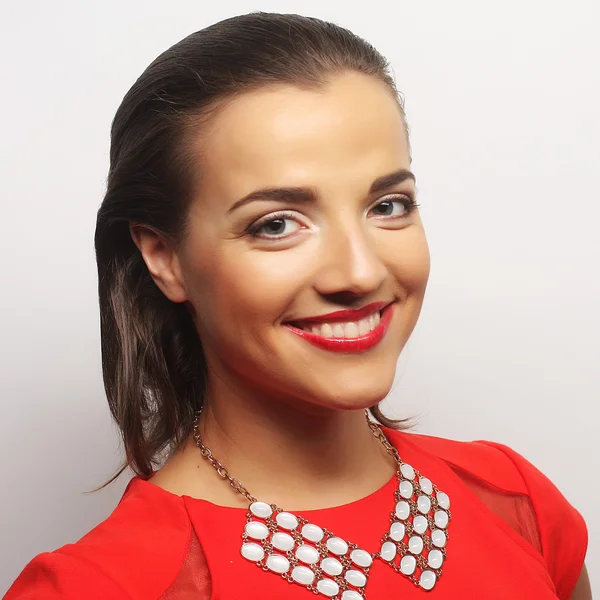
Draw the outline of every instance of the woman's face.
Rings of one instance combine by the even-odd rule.
[[[336,76],[323,91],[306,91],[288,85],[246,93],[235,100],[214,118],[207,136],[199,142],[199,177],[189,215],[189,234],[177,258],[183,294],[176,299],[190,303],[209,366],[210,381],[227,381],[231,388],[263,398],[315,409],[315,405],[336,409],[367,408],[385,397],[393,383],[397,360],[419,317],[430,269],[428,245],[418,210],[411,208],[415,200],[415,182],[403,172],[410,169],[409,147],[400,109],[390,90],[381,82],[356,72]],[[387,315],[371,308],[368,315],[328,317],[318,325],[309,318],[377,303],[392,304]],[[326,339],[343,337],[363,341],[334,343]],[[377,325],[378,320],[390,321],[384,335]],[[302,329],[315,333],[303,338]],[[386,183],[380,179],[395,173]]]

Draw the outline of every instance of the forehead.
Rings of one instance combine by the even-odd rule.
[[[342,179],[351,183],[402,167],[409,168],[410,160],[407,137],[400,108],[392,90],[379,80],[359,73],[336,75],[323,89],[309,90],[287,85],[261,89],[243,94],[225,106],[214,118],[202,143],[202,185],[227,195],[241,195],[263,185],[299,185],[326,186]]]

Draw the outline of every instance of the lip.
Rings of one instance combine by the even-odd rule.
[[[321,321],[326,321],[333,322],[332,315],[338,316],[343,313],[347,315],[345,319],[339,318],[334,320],[359,320],[358,313],[362,311],[364,316],[366,316],[375,312],[372,308],[364,314],[367,308],[379,305],[384,307],[381,313],[380,324],[366,335],[355,338],[327,338],[299,328],[290,323],[284,323],[288,330],[294,334],[315,346],[322,349],[334,352],[347,353],[359,353],[364,352],[378,345],[384,337],[389,327],[393,314],[395,303],[391,303],[381,302],[372,304],[355,311],[340,311],[336,313],[332,313],[324,318],[319,317]],[[302,323],[310,321],[302,319]],[[311,320],[313,323],[318,321]]]
[[[389,301],[379,301],[364,306],[358,309],[346,309],[322,315],[293,320],[288,323],[290,324],[298,323],[309,324],[327,322],[339,322],[358,321],[382,310],[392,302]]]

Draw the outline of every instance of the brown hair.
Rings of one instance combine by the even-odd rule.
[[[112,482],[129,466],[142,477],[149,477],[160,453],[179,447],[192,432],[194,414],[202,406],[206,377],[206,367],[201,341],[186,306],[171,301],[157,288],[128,229],[136,223],[152,228],[176,248],[184,241],[193,176],[198,164],[192,162],[191,139],[197,140],[204,124],[228,100],[251,89],[268,85],[289,84],[310,89],[322,88],[332,74],[355,70],[383,81],[398,100],[404,119],[404,103],[388,70],[389,63],[371,44],[339,25],[296,14],[255,12],[222,20],[181,40],[156,58],[140,76],[122,100],[111,126],[110,164],[106,193],[98,212],[95,239],[98,274],[103,378],[110,410],[121,432],[126,458],[117,473],[98,490]],[[406,422],[387,419],[376,405],[370,409],[376,419],[389,427],[404,428]]]

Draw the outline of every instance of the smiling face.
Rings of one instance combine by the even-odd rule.
[[[356,72],[335,76],[323,90],[305,90],[286,85],[245,93],[227,105],[211,122],[209,134],[199,144],[199,176],[189,214],[189,232],[177,257],[182,293],[175,300],[189,301],[209,366],[209,389],[220,379],[241,393],[306,407],[365,408],[386,397],[393,382],[397,360],[418,319],[429,275],[429,250],[415,200],[415,184],[410,175],[409,149],[401,112],[391,90],[379,81]],[[317,325],[310,318],[376,303],[395,303],[381,313],[379,304],[356,316],[327,317]],[[364,339],[335,348],[323,338],[341,337]],[[389,321],[386,331],[378,324],[379,320]]]

